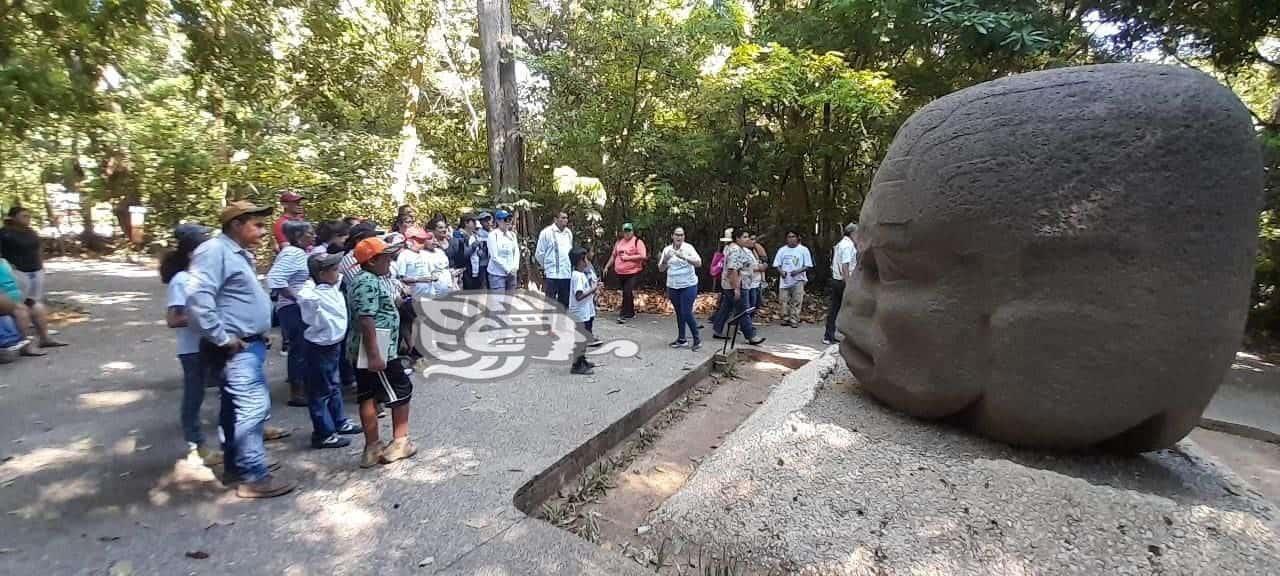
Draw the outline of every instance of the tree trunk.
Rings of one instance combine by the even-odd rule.
[[[515,82],[515,69],[510,0],[477,0],[479,28],[482,85],[486,107],[487,147],[490,167],[491,193],[495,201],[509,200],[514,193],[519,191],[522,182],[523,144],[519,130],[517,93]]]
[[[408,192],[414,192],[411,180],[411,169],[419,144],[419,136],[415,126],[419,108],[422,80],[424,76],[425,56],[420,54],[415,57],[408,82],[405,109],[403,115],[399,152],[392,168],[393,178],[390,194],[395,204],[403,204]]]

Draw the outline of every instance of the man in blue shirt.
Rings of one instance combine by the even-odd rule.
[[[270,398],[264,369],[267,333],[271,327],[271,301],[258,280],[253,251],[271,231],[264,220],[273,210],[240,201],[229,204],[221,213],[222,235],[200,245],[193,254],[188,291],[188,319],[196,326],[202,338],[201,358],[212,365],[212,372],[220,377],[222,405],[220,423],[225,436],[224,461],[227,481],[238,481],[237,495],[244,498],[268,498],[282,495],[294,490],[294,484],[272,476],[268,469],[263,433],[270,410]]]

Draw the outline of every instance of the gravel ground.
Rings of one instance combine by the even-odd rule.
[[[1231,472],[1187,440],[1170,450],[1133,457],[1022,451],[984,440],[945,426],[917,421],[894,413],[863,394],[833,351],[785,379],[768,401],[704,462],[687,485],[654,513],[655,528],[701,544],[730,547],[754,562],[807,574],[1091,574],[1280,574],[1277,511]]]

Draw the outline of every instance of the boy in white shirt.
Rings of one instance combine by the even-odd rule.
[[[303,336],[306,341],[306,380],[309,411],[313,426],[312,447],[317,449],[346,447],[352,442],[343,435],[362,434],[363,428],[345,416],[341,387],[340,363],[348,325],[348,311],[346,299],[340,285],[342,276],[338,266],[343,254],[311,255],[307,262],[311,278],[296,292],[302,319],[306,326]]]
[[[596,314],[595,297],[599,284],[590,262],[589,251],[582,247],[575,247],[570,251],[569,258],[573,268],[570,292],[571,297],[568,309],[569,315],[586,330],[592,340],[594,340],[592,333],[593,321]],[[587,361],[584,353],[577,356],[570,373],[586,375],[593,374],[593,365]]]

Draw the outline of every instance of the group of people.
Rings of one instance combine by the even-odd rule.
[[[454,227],[439,214],[422,227],[412,206],[402,206],[388,231],[355,217],[312,224],[304,218],[301,195],[290,191],[280,196],[282,214],[269,224],[274,209],[241,201],[231,203],[220,214],[221,233],[193,223],[175,228],[176,248],[161,261],[161,279],[169,285],[166,319],[178,332],[178,358],[185,377],[181,422],[191,455],[212,466],[221,460],[227,478],[242,498],[264,498],[289,493],[295,484],[275,476],[264,443],[288,434],[267,425],[271,403],[264,369],[272,324],[280,325],[291,406],[307,407],[312,423],[311,447],[318,449],[349,447],[353,434],[365,438],[360,467],[371,467],[411,457],[418,451],[409,437],[410,400],[413,394],[412,367],[418,356],[413,335],[414,298],[438,298],[457,290],[511,291],[517,289],[522,249],[513,227],[514,215],[504,209],[464,214]],[[635,317],[635,285],[649,262],[649,252],[631,224],[625,224],[600,275],[596,272],[591,248],[577,243],[564,210],[539,232],[531,260],[542,270],[544,294],[560,303],[585,332],[592,334],[603,275],[616,274],[624,294],[617,322],[624,323]],[[709,267],[720,288],[720,305],[712,320],[714,338],[726,338],[734,325],[751,345],[763,342],[753,323],[769,261],[765,250],[748,230],[728,229]],[[697,350],[703,345],[694,307],[703,259],[678,227],[656,259],[676,314],[677,334],[670,347]],[[780,274],[779,296],[785,308],[784,325],[797,326],[812,255],[793,231],[771,261]],[[198,416],[207,386],[221,389],[220,451],[208,450]],[[258,280],[255,253],[268,237],[276,254],[263,283]],[[849,250],[837,246],[833,274],[837,280],[851,272],[855,253],[847,236]],[[343,391],[354,387],[359,421],[346,417]],[[594,366],[581,351],[569,371],[590,375]],[[382,442],[378,418],[390,412],[391,441]]]
[[[31,226],[31,214],[25,207],[15,206],[9,209],[0,228],[0,364],[10,363],[23,356],[34,357],[47,355],[45,349],[67,346],[53,337],[48,324],[48,312],[45,303],[44,266],[39,233]]]
[[[229,204],[220,214],[221,234],[198,224],[183,224],[174,229],[176,248],[161,260],[161,280],[169,285],[166,316],[169,326],[178,330],[177,351],[185,382],[180,416],[190,455],[212,466],[222,462],[227,482],[236,484],[237,495],[247,498],[275,497],[290,492],[295,484],[275,476],[264,443],[288,433],[267,426],[271,402],[264,369],[272,324],[281,326],[281,352],[287,356],[288,405],[308,408],[312,424],[311,446],[317,450],[350,446],[350,435],[364,435],[364,447],[360,465],[367,468],[411,457],[418,451],[409,438],[409,406],[413,394],[412,365],[416,355],[412,333],[413,298],[438,297],[459,289],[515,290],[520,251],[508,210],[464,215],[456,229],[439,217],[420,227],[413,207],[401,207],[389,232],[356,217],[313,224],[304,218],[301,195],[289,191],[279,198],[283,212],[269,225],[274,209],[242,201]],[[209,450],[198,418],[206,386],[217,386],[221,393],[219,437],[222,451]],[[267,240],[276,251],[264,283],[258,280],[255,252]],[[354,387],[360,421],[346,417],[343,389]],[[392,435],[390,442],[381,441],[378,418],[390,412]]]

